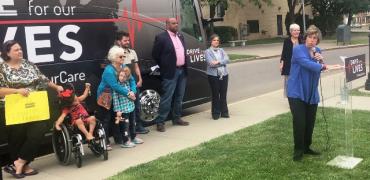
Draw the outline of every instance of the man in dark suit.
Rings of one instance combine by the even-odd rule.
[[[152,56],[160,67],[160,72],[162,81],[161,84],[163,92],[160,103],[159,108],[159,115],[156,119],[157,126],[157,130],[164,133],[165,129],[164,122],[168,115],[171,109],[171,103],[173,102],[172,112],[173,118],[173,124],[176,125],[186,126],[190,124],[189,123],[181,119],[182,103],[183,97],[185,92],[187,71],[186,55],[185,48],[184,37],[178,33],[178,23],[177,19],[173,18],[166,19],[166,28],[167,30],[161,33],[156,36],[152,52]]]

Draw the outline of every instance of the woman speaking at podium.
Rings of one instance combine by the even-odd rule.
[[[339,65],[326,65],[323,61],[323,57],[320,50],[316,45],[320,42],[321,36],[320,30],[316,26],[312,25],[307,30],[304,39],[305,43],[294,47],[291,62],[291,68],[287,88],[287,95],[293,119],[294,152],[293,157],[293,161],[300,161],[303,157],[304,154],[313,155],[320,155],[320,153],[311,149],[310,146],[312,143],[312,136],[315,123],[317,107],[320,100],[318,90],[318,86],[320,75],[323,70],[338,69],[342,67]]]

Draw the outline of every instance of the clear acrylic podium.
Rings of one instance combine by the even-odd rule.
[[[362,161],[362,158],[358,158],[354,157],[354,145],[353,134],[354,128],[353,130],[352,107],[352,97],[350,94],[352,87],[352,82],[346,82],[346,77],[344,71],[343,75],[338,78],[334,83],[334,94],[337,101],[335,106],[340,109],[340,113],[336,113],[333,118],[334,118],[343,124],[340,125],[344,127],[340,129],[342,136],[337,138],[342,140],[342,146],[338,148],[340,148],[340,155],[337,156],[332,160],[327,163],[328,165],[346,169],[352,169],[358,164]]]

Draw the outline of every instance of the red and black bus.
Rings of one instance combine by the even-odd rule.
[[[149,123],[155,118],[159,101],[155,101],[155,97],[160,91],[160,75],[158,71],[153,70],[156,64],[150,55],[155,36],[165,30],[165,20],[170,17],[176,17],[179,21],[180,31],[185,37],[187,54],[190,58],[189,67],[189,73],[184,101],[184,108],[194,106],[210,100],[210,93],[205,72],[206,66],[203,51],[206,47],[206,38],[203,26],[200,3],[196,0],[0,0],[0,42],[2,43],[8,40],[15,40],[21,43],[24,53],[24,58],[36,64],[44,74],[57,84],[62,85],[68,83],[74,84],[78,92],[83,90],[85,81],[92,84],[92,97],[85,102],[93,109],[96,104],[96,89],[100,81],[109,48],[114,44],[115,32],[122,30],[129,32],[132,47],[137,52],[143,79],[142,97],[141,101],[143,109],[141,117]],[[55,92],[49,90],[50,120],[46,121],[52,130],[55,119],[59,116],[60,111]],[[0,153],[6,152],[7,141],[0,142]],[[50,144],[51,133],[46,133],[45,143]],[[4,126],[0,130],[0,137],[6,137]]]

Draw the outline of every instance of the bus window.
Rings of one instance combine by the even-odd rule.
[[[203,40],[200,29],[200,25],[197,17],[195,8],[193,4],[193,0],[180,0],[181,4],[181,24],[180,26],[182,31],[192,36],[198,40],[198,41],[202,42]]]

